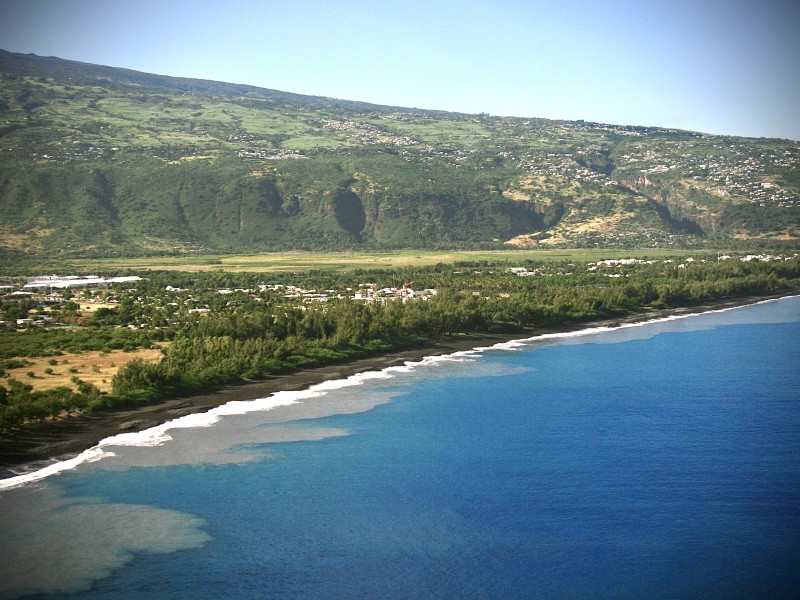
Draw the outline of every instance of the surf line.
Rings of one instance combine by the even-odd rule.
[[[112,448],[126,446],[149,447],[160,446],[172,440],[169,430],[210,427],[226,416],[241,415],[253,412],[262,412],[324,395],[331,391],[362,384],[370,379],[388,379],[399,373],[412,372],[416,367],[430,365],[440,362],[460,359],[456,357],[441,356],[437,357],[426,357],[420,361],[407,361],[404,365],[387,367],[380,370],[357,373],[346,378],[331,380],[312,385],[305,390],[295,391],[278,391],[266,397],[243,401],[239,400],[231,401],[202,413],[186,415],[138,432],[121,433],[101,440],[98,444],[73,457],[55,462],[43,467],[0,480],[0,492],[42,480],[66,471],[74,470],[81,465],[95,462],[116,456]]]
[[[741,305],[678,315],[672,315],[611,326],[589,327],[575,331],[541,334],[532,337],[501,342],[490,346],[458,351],[448,354],[427,356],[418,361],[408,361],[399,366],[390,366],[379,370],[357,373],[346,378],[326,381],[300,391],[278,391],[264,398],[242,401],[231,401],[205,412],[184,416],[139,432],[122,433],[102,440],[96,445],[71,458],[55,462],[42,468],[0,480],[0,492],[38,481],[76,468],[81,465],[96,462],[116,455],[110,448],[117,446],[160,446],[172,439],[168,432],[172,429],[211,427],[224,416],[266,411],[323,395],[330,391],[362,384],[371,379],[388,379],[399,373],[413,372],[417,367],[434,366],[441,363],[469,361],[490,350],[519,351],[533,347],[537,342],[591,336],[607,332],[694,317],[706,314],[721,313],[736,310],[750,305]],[[800,297],[795,295],[763,300],[751,304],[762,304]]]

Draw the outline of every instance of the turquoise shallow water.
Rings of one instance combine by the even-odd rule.
[[[794,598],[800,589],[800,297],[733,310],[614,330],[540,339],[483,352],[465,353],[271,399],[256,410],[257,404],[229,406],[218,413],[104,445],[93,458],[61,473],[0,492],[0,548],[7,559],[0,569],[0,590],[9,597],[131,598]]]

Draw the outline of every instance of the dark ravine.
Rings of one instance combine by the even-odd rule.
[[[549,333],[573,331],[594,327],[619,325],[646,321],[679,314],[693,314],[750,304],[769,299],[791,296],[800,290],[791,290],[769,295],[744,297],[690,307],[633,313],[619,318],[576,323],[556,328],[534,328],[512,334],[495,334],[454,336],[424,347],[379,355],[339,364],[301,370],[259,381],[221,387],[196,396],[172,399],[128,410],[98,411],[0,434],[0,479],[14,475],[17,467],[24,465],[26,470],[42,467],[54,461],[70,458],[95,445],[101,440],[125,432],[141,431],[188,414],[204,412],[231,401],[244,401],[262,398],[279,391],[298,391],[325,381],[345,378],[358,373],[377,370],[430,356],[441,355]]]

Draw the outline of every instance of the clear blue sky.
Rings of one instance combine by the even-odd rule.
[[[608,123],[673,127],[713,133],[800,139],[800,0],[497,0],[479,3],[429,0],[3,0],[0,4],[0,49],[62,58],[162,74],[249,84],[286,91],[401,106],[498,115],[590,120]]]

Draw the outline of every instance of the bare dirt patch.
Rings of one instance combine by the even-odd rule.
[[[599,215],[580,224],[572,228],[572,232],[581,233],[593,232],[602,233],[612,233],[617,231],[626,223],[635,218],[635,213],[628,212],[626,213],[617,213],[612,215],[606,216]]]
[[[0,246],[10,249],[21,250],[25,248],[28,241],[28,235],[0,232]]]
[[[96,311],[101,308],[107,308],[112,309],[117,307],[117,304],[98,302],[85,303],[84,301],[79,304],[81,313],[86,314],[90,314]]]
[[[505,198],[516,201],[530,201],[530,193],[524,193],[519,190],[506,190],[501,193]]]
[[[525,234],[519,235],[506,241],[505,244],[506,244],[520,248],[536,248],[539,244],[539,240],[535,233],[530,234]]]

